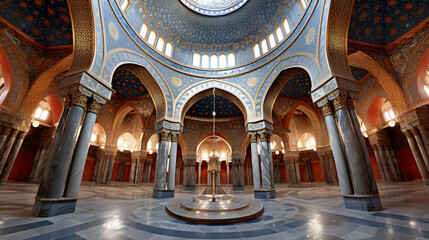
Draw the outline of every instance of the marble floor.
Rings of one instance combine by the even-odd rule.
[[[429,239],[429,187],[424,187],[421,181],[388,184],[378,183],[384,210],[379,212],[362,212],[343,209],[338,186],[328,186],[323,183],[303,184],[301,188],[289,188],[283,184],[276,185],[277,199],[263,201],[265,212],[261,217],[247,222],[233,224],[211,225],[201,225],[182,222],[171,217],[164,211],[167,200],[152,199],[152,186],[148,184],[142,185],[131,185],[127,183],[113,183],[107,186],[95,185],[91,183],[84,183],[81,189],[76,213],[48,218],[35,218],[30,215],[38,185],[22,183],[10,183],[0,186],[0,239],[147,239],[305,239]],[[233,193],[245,197],[252,197],[252,187],[246,187],[246,191],[237,191]],[[185,191],[178,187],[175,196],[185,196],[194,193]],[[223,187],[229,193],[233,192],[231,187]],[[197,193],[202,192],[204,187],[195,189]]]

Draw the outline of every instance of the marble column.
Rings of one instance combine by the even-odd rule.
[[[6,141],[6,140],[10,134],[12,130],[12,128],[4,126],[1,126],[2,130],[1,128],[0,141],[0,149],[2,149]]]
[[[17,129],[13,129],[9,135],[7,140],[1,153],[0,162],[0,173],[4,172],[3,171],[3,169],[8,159],[10,153],[12,149],[16,138],[19,132],[19,130]]]
[[[337,125],[332,108],[329,102],[322,106],[322,111],[325,118],[326,123],[330,141],[338,176],[338,179],[342,195],[353,195],[354,191],[349,171],[348,163],[347,163],[344,151],[340,137],[340,134],[338,130]]]
[[[44,189],[44,196],[50,198],[59,198],[63,196],[69,168],[77,136],[77,133],[85,107],[86,107],[87,97],[78,91],[73,94],[72,107],[65,123],[63,132],[59,141],[57,149],[53,150],[55,152],[50,167]]]
[[[348,99],[347,97],[347,107],[351,122],[360,147],[363,158],[363,162],[366,167],[366,171],[368,172],[368,178],[370,182],[370,187],[369,192],[378,194],[378,191],[374,174],[372,168],[367,148],[363,135],[360,129],[360,126],[359,121],[357,116],[353,99],[349,97]],[[389,158],[388,162],[391,162],[391,158]]]
[[[49,175],[48,172],[50,171],[52,163],[57,160],[55,158],[61,140],[66,123],[68,121],[70,112],[72,107],[73,98],[73,94],[68,94],[64,99],[64,105],[63,110],[52,140],[52,145],[50,149],[49,154],[47,157],[46,164],[44,165],[45,169],[41,177],[39,188],[37,196],[45,196],[44,192],[46,184],[45,184],[48,180]]]
[[[227,179],[227,184],[230,184],[230,170],[228,159],[226,162]]]
[[[96,158],[95,163],[95,164],[92,177],[91,180],[92,182],[96,182],[96,178],[98,173],[99,163],[100,165],[100,159]]]
[[[261,135],[260,133],[260,145],[261,151],[260,149],[261,157],[261,165],[262,185],[262,190],[266,191],[271,190],[272,184],[272,173],[271,168],[270,159],[268,154],[272,154],[268,152],[268,144],[269,144],[266,133],[262,133]]]
[[[152,161],[154,160],[148,160],[147,163],[146,171],[145,176],[145,182],[148,183],[150,182],[151,173]]]
[[[333,163],[332,151],[329,145],[326,147],[321,147],[317,149],[317,152],[322,166],[324,177],[325,182],[326,184],[330,184],[337,183],[337,179],[336,174],[335,167]]]
[[[339,96],[333,100],[339,125],[346,152],[347,158],[350,168],[351,175],[355,193],[359,195],[364,195],[375,194],[377,193],[372,191],[372,184],[370,175],[371,175],[373,171],[369,172],[366,166],[364,155],[362,154],[361,147],[352,123],[349,113],[347,109],[346,101],[345,97]]]
[[[93,98],[91,102],[88,106],[87,110],[81,129],[74,153],[71,164],[64,196],[71,198],[77,198],[79,192],[85,165],[90,144],[90,140],[93,130],[99,109],[100,109],[100,104],[95,100]]]
[[[299,152],[295,151],[289,151],[291,152],[286,152],[283,159],[285,163],[286,169],[287,182],[289,187],[299,187],[301,184],[301,180],[299,172]]]
[[[306,158],[304,159],[305,169],[306,167],[307,181],[310,182],[314,182],[313,174],[312,169],[311,162],[310,158]]]
[[[410,130],[414,137],[421,155],[426,166],[429,171],[429,158],[428,153],[427,153],[421,136],[420,133],[417,128],[411,128]]]
[[[181,164],[183,163],[179,162],[176,164],[176,185],[179,185],[180,183],[181,168]]]
[[[0,183],[6,183],[12,169],[12,168],[17,156],[25,137],[27,133],[28,132],[20,131],[15,141],[7,159],[6,163],[3,168],[3,170],[0,175]]]
[[[271,142],[270,140],[271,136],[271,135],[267,133],[266,135],[267,141],[267,152],[269,160],[269,165],[271,172],[271,189],[275,189],[275,175],[272,155]]]
[[[129,181],[130,183],[134,183],[136,179],[136,172],[137,166],[137,162],[136,158],[134,158],[132,157],[131,161],[131,165],[130,174]]]
[[[167,192],[167,169],[168,155],[169,135],[169,131],[161,130],[159,137],[160,141],[159,142],[156,163],[156,168],[154,184],[153,193],[153,198],[166,198],[171,197],[171,192]],[[174,198],[174,190],[172,193]]]
[[[113,154],[106,157],[108,158],[106,160],[108,168],[107,167],[107,172],[105,180],[105,183],[110,183],[112,178],[113,169],[116,155],[116,153]]]
[[[380,144],[371,144],[372,148],[373,148],[374,154],[376,158],[377,164],[379,168],[380,173],[382,180],[383,181],[387,182],[389,181],[387,175],[384,173],[387,171],[384,166],[383,163],[383,158],[381,153],[382,153]]]
[[[201,184],[201,169],[202,161],[198,162],[198,184]]]
[[[254,190],[257,191],[261,189],[260,167],[259,156],[257,148],[257,137],[256,133],[251,133],[249,134],[251,149],[252,164],[253,174],[253,182]]]
[[[177,149],[178,133],[172,133],[171,137],[171,141],[170,159],[169,167],[168,184],[168,190],[174,190],[175,188],[176,163],[177,159]]]
[[[118,173],[117,175],[116,182],[121,182],[123,181],[123,177],[125,165],[125,159],[121,159],[120,162],[118,169]]]
[[[195,188],[195,171],[196,157],[194,156],[190,156],[188,155],[187,157],[183,159],[184,166],[184,170],[183,189],[186,190],[194,190]]]
[[[409,144],[412,152],[419,171],[423,181],[424,185],[429,185],[429,172],[427,166],[424,161],[422,157],[414,137],[412,133],[409,131],[405,131],[403,130]]]

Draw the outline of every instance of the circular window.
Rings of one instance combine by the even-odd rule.
[[[247,1],[248,0],[181,0],[182,3],[189,8],[194,11],[201,14],[211,16],[220,16],[228,14],[235,11],[244,5]]]

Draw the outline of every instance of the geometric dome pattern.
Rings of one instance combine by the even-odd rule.
[[[309,98],[310,96],[309,94],[311,90],[311,84],[310,77],[306,71],[302,71],[302,72],[297,73],[290,78],[283,87],[281,91],[281,93],[289,97],[302,98]]]

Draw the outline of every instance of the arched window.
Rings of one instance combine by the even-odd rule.
[[[214,54],[210,57],[210,68],[218,68],[218,56]]]
[[[226,54],[220,54],[219,57],[219,68],[226,68],[227,66],[227,59]]]
[[[42,121],[47,121],[50,114],[50,107],[48,102],[42,100],[39,104],[39,105],[36,110],[34,114],[33,115],[35,119]]]
[[[271,33],[268,37],[270,48],[272,48],[276,46],[276,42],[275,39],[274,34]]]
[[[153,30],[152,30],[149,35],[148,42],[149,44],[153,46],[155,43],[157,35],[155,31]]]
[[[163,51],[165,42],[163,38],[161,36],[158,40],[156,47],[157,50],[161,52]]]
[[[229,53],[228,56],[228,67],[234,67],[236,64],[236,60],[235,53]]]
[[[264,53],[268,52],[268,45],[266,39],[263,39],[261,42],[262,53],[264,54]]]
[[[147,34],[149,29],[148,25],[145,23],[144,23],[141,28],[140,31],[139,35],[144,39],[146,39]]]
[[[202,61],[201,66],[204,68],[209,68],[209,56],[206,54],[205,53],[202,57]]]
[[[260,50],[260,48],[258,44],[255,44],[253,47],[254,57],[257,58],[261,55]]]
[[[277,41],[280,42],[284,39],[284,37],[281,27],[277,27],[275,31],[277,37]]]
[[[172,57],[173,50],[173,46],[172,43],[168,42],[165,49],[165,55],[169,57]]]
[[[201,61],[201,55],[198,53],[194,53],[193,58],[193,66],[200,67]]]
[[[131,2],[131,0],[123,0],[120,6],[121,11],[125,12],[129,6]]]
[[[136,141],[134,137],[131,133],[127,132],[125,133],[123,133],[118,139],[117,143],[117,147],[120,151],[127,150],[131,150],[129,151],[135,150],[136,146]]]
[[[386,123],[388,123],[388,125],[392,127],[395,126],[396,122],[396,115],[394,111],[390,101],[388,100],[386,100],[381,109],[383,117],[384,117]]]
[[[290,26],[288,20],[285,18],[283,21],[283,27],[285,31],[286,35],[287,35],[289,34],[291,30],[290,31]]]

